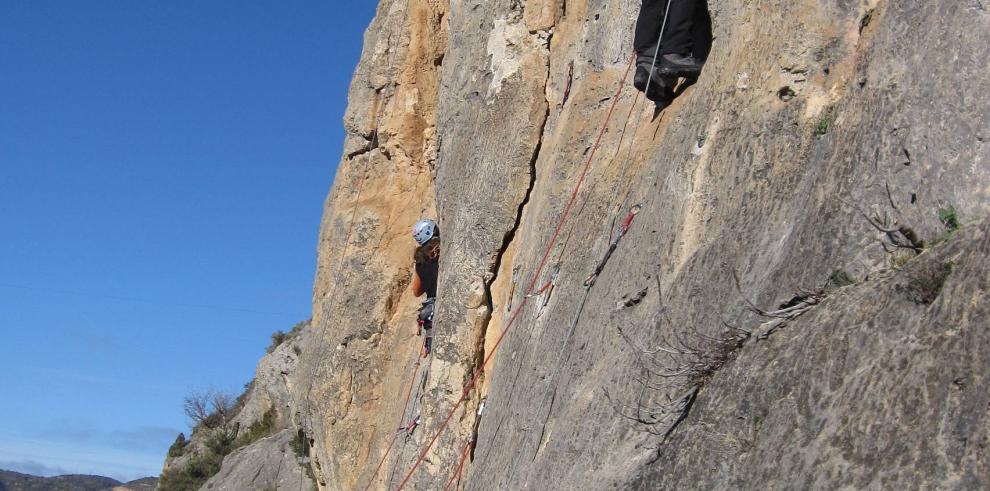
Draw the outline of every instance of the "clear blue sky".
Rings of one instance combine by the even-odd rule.
[[[168,446],[187,426],[180,404],[188,391],[213,387],[234,390],[250,380],[272,332],[309,317],[316,241],[322,205],[340,157],[347,86],[360,52],[363,33],[378,3],[371,0],[277,1],[9,1],[0,4],[0,393],[0,468],[43,474],[92,472],[124,480],[158,473]]]

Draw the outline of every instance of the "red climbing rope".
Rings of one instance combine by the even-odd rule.
[[[466,459],[470,452],[471,442],[469,441],[465,446],[461,458],[457,467],[454,474],[444,487],[444,491],[448,491],[450,487],[455,481],[459,482],[460,478]]]
[[[398,486],[397,490],[403,489],[415,471],[425,458],[427,454],[448,424],[458,408],[466,399],[470,391],[493,357],[505,336],[511,329],[529,298],[528,295],[534,291],[541,273],[577,198],[578,193],[586,177],[618,101],[636,57],[635,52],[631,58],[617,90],[600,131],[594,143],[569,199],[562,212],[557,225],[547,245],[546,249],[533,274],[532,279],[524,294],[523,298],[506,323],[505,327],[481,365],[475,372],[464,389],[461,396],[448,413],[415,462]]]
[[[422,357],[420,355],[423,351],[422,349],[417,355],[417,359],[414,367],[413,376],[409,385],[402,411],[399,418],[399,425],[402,425],[403,423],[413,387],[414,388]],[[398,430],[393,433],[393,436],[385,452],[377,466],[373,474],[370,478],[364,490],[367,491],[375,480],[395,442],[399,434]]]

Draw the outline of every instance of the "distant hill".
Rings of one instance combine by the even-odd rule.
[[[107,477],[90,475],[64,475],[52,477],[41,477],[10,471],[0,470],[0,491],[153,491],[157,484],[157,478],[148,477],[125,483]]]
[[[158,483],[158,477],[147,477],[135,480],[119,485],[120,486],[113,491],[154,491]]]

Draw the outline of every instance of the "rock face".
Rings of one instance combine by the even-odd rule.
[[[990,19],[985,1],[803,0],[799,2],[708,0],[713,42],[703,75],[658,116],[624,79],[639,2],[588,0],[381,0],[351,87],[345,150],[325,211],[319,243],[311,344],[304,345],[290,393],[291,420],[310,437],[313,468],[321,489],[438,489],[449,482],[468,489],[737,488],[987,488],[990,484],[987,444],[987,307],[987,214],[990,209],[987,122],[990,115]],[[408,292],[413,246],[408,229],[419,216],[438,216],[443,241],[434,355],[417,363],[421,340],[414,335],[417,301]],[[642,208],[592,287],[584,286],[634,203]],[[419,414],[421,424],[411,436],[395,431]],[[591,169],[568,206],[587,160]]]
[[[964,231],[948,244],[926,252],[906,264],[902,270],[885,272],[863,283],[838,290],[820,305],[765,341],[741,348],[737,358],[717,373],[699,393],[682,428],[659,451],[656,462],[622,486],[639,489],[737,489],[830,489],[839,484],[858,489],[986,489],[990,467],[990,393],[982,388],[988,382],[990,293],[990,220]]]
[[[298,459],[290,445],[295,436],[295,431],[287,429],[235,451],[226,457],[219,472],[207,481],[200,489],[207,490],[226,491],[283,489],[288,490],[309,490],[313,488],[312,480],[307,477],[304,468],[299,465]]]

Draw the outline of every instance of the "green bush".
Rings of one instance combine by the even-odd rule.
[[[317,479],[314,473],[312,462],[306,460],[310,455],[310,449],[309,440],[306,433],[303,429],[299,429],[290,444],[290,446],[296,456],[299,460],[300,464],[304,469],[308,477],[312,480],[314,485],[313,489],[317,489],[316,485]]]
[[[271,343],[266,350],[267,353],[272,353],[277,347],[283,343],[289,338],[288,334],[280,330],[278,330],[271,334]]]
[[[161,474],[158,486],[158,491],[194,491],[199,489],[206,481],[220,470],[223,458],[224,457],[208,452],[204,454],[196,454],[182,467],[170,469]]]
[[[211,452],[222,457],[230,453],[238,446],[234,445],[238,435],[238,429],[236,425],[227,425],[212,429],[206,438],[204,444]]]
[[[299,429],[290,444],[291,447],[295,455],[299,458],[304,458],[309,456],[309,444],[308,439],[304,430]]]
[[[937,244],[949,240],[962,226],[954,206],[950,205],[947,207],[937,209],[938,218],[945,228],[945,230],[936,238],[935,243]]]
[[[262,438],[269,436],[274,433],[277,415],[274,407],[270,407],[263,415],[261,419],[254,422],[249,426],[247,430],[241,433],[237,438],[234,447],[239,448],[250,444]]]
[[[204,441],[207,451],[195,454],[183,466],[164,472],[160,477],[159,491],[179,491],[196,490],[220,470],[224,457],[234,451],[272,434],[275,430],[277,414],[273,406],[261,418],[253,423],[242,433],[236,425],[224,425],[210,429]],[[187,444],[184,435],[180,434],[172,448],[184,449]],[[171,447],[168,454],[174,457],[182,454],[174,455]]]
[[[271,342],[265,351],[269,354],[273,352],[276,348],[285,342],[292,339],[297,336],[299,332],[310,325],[311,320],[307,319],[307,320],[296,323],[288,333],[278,330],[271,334]]]
[[[875,10],[874,8],[870,8],[861,18],[859,32],[861,33],[865,28],[869,26],[872,20]]]
[[[174,458],[183,455],[186,446],[188,442],[185,437],[183,433],[179,433],[174,442],[168,449],[168,457]]]
[[[826,115],[821,118],[815,128],[814,135],[818,137],[824,136],[827,133],[832,122],[832,115],[827,113]]]
[[[161,474],[158,489],[162,491],[179,491],[196,490],[220,470],[224,457],[237,449],[250,444],[273,433],[276,427],[277,413],[274,407],[269,408],[260,419],[254,422],[245,431],[240,431],[239,425],[232,423],[234,408],[239,412],[247,399],[239,398],[236,404],[229,396],[216,397],[211,395],[212,399],[211,403],[218,409],[209,415],[201,417],[195,433],[206,432],[202,440],[207,450],[192,455],[182,466],[175,467]],[[181,432],[169,450],[169,457],[177,457],[183,455],[189,442]],[[195,408],[198,414],[203,414],[208,397],[198,396],[187,398],[186,406]],[[246,393],[250,391],[252,383],[245,385]]]

